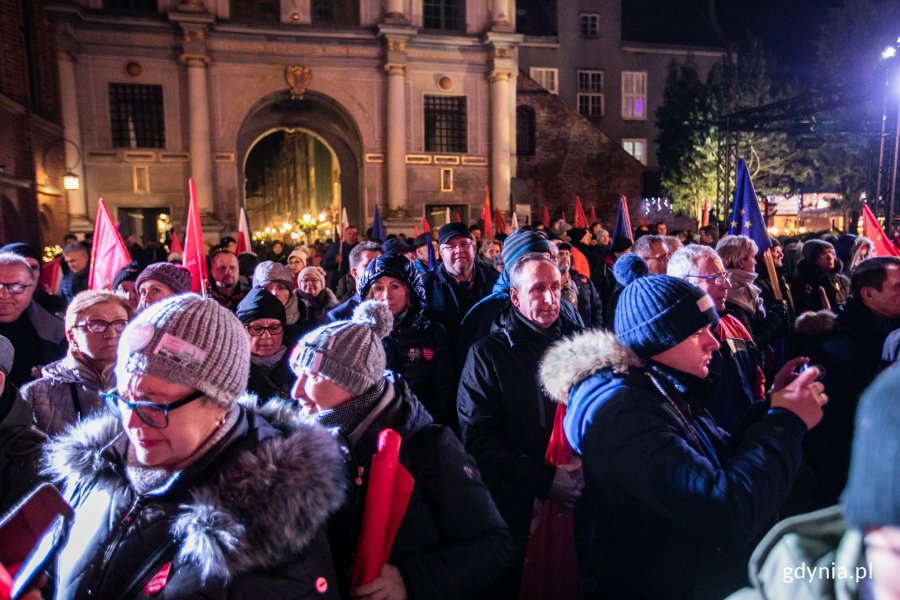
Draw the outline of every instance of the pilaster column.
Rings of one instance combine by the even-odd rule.
[[[386,21],[393,22],[406,22],[407,20],[405,13],[404,6],[405,0],[385,0]]]
[[[497,30],[510,31],[514,30],[514,8],[510,9],[514,0],[491,0],[491,23],[492,29]]]
[[[205,30],[200,28],[185,28],[184,33],[184,52],[181,56],[181,60],[186,63],[188,84],[188,112],[191,176],[196,184],[198,204],[201,214],[208,215],[213,213],[213,192],[211,134],[207,72],[208,57],[205,51]]]
[[[73,231],[88,231],[94,228],[89,218],[84,167],[85,152],[82,142],[79,110],[77,104],[78,95],[73,57],[66,51],[59,51],[58,57],[59,80],[64,137],[74,144],[65,143],[65,166],[78,176],[81,183],[78,190],[66,190],[69,218],[69,229]]]
[[[490,75],[491,87],[490,103],[491,117],[491,194],[494,201],[495,208],[507,208],[510,204],[510,183],[512,174],[510,167],[510,131],[508,86],[511,74],[508,70],[494,69]]]
[[[386,153],[387,175],[387,201],[389,208],[405,210],[407,197],[407,184],[405,158],[406,150],[406,133],[407,111],[405,99],[405,83],[406,65],[388,64],[384,67],[387,73],[387,144]]]

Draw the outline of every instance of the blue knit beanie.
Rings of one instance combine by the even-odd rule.
[[[635,279],[649,274],[649,267],[645,260],[638,256],[632,253],[627,253],[619,257],[613,265],[613,273],[616,281],[624,287],[631,283]]]
[[[520,228],[514,231],[505,239],[501,253],[504,265],[511,266],[514,261],[520,256],[526,253],[535,252],[545,253],[549,254],[551,252],[550,243],[545,234],[542,232]]]
[[[642,359],[651,357],[677,345],[706,325],[716,325],[719,321],[712,299],[699,288],[678,278],[662,275],[648,275],[637,278],[624,288],[616,306],[614,326],[616,336]]]
[[[860,529],[887,526],[900,527],[900,405],[897,401],[897,391],[900,387],[900,364],[895,364],[877,377],[863,394],[858,407],[854,432],[848,481],[841,500],[846,520],[850,525]]]

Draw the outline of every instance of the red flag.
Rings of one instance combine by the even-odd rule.
[[[50,294],[56,294],[62,279],[62,271],[61,267],[62,257],[61,255],[42,265],[41,272],[38,283],[39,288]]]
[[[547,207],[545,206],[543,209],[542,219],[542,223],[545,229],[549,229],[550,227],[550,217],[549,212]]]
[[[400,435],[392,429],[384,429],[379,434],[378,451],[372,458],[358,546],[351,576],[352,585],[357,586],[369,583],[378,578],[387,561],[397,531],[407,508],[414,483],[413,477],[398,461],[401,440]]]
[[[598,221],[595,206],[591,206],[591,223],[597,223]]]
[[[455,221],[458,223],[461,223],[462,221],[460,213],[454,213],[455,217]]]
[[[483,206],[481,216],[483,223],[483,235],[486,239],[494,237],[494,231],[491,218],[490,195],[488,186],[485,187]]]
[[[574,218],[573,227],[580,228],[588,228],[589,226],[586,215],[585,215],[581,201],[579,196],[576,196],[576,202],[574,214]]]
[[[579,563],[575,547],[574,524],[574,511],[566,509],[551,500],[536,500],[533,513],[523,576],[518,600],[550,598],[580,598],[580,576]],[[580,459],[574,455],[566,439],[563,428],[563,421],[566,410],[565,405],[559,404],[556,410],[552,433],[544,458],[546,464],[558,466],[569,464],[574,471],[580,466]]]
[[[88,288],[92,290],[110,290],[117,273],[123,268],[132,262],[132,258],[107,210],[104,201],[100,198],[98,204],[98,212],[95,225]]]
[[[418,226],[414,226],[414,237],[418,237],[420,234]]]
[[[431,233],[431,228],[426,216],[425,218],[424,215],[422,219],[423,232],[426,233]]]
[[[176,231],[173,229],[171,233],[170,254],[183,254],[184,250],[181,242],[178,236]]]
[[[236,254],[239,255],[243,253],[252,252],[249,221],[245,210],[242,206],[240,210],[238,229],[238,234]]]
[[[499,210],[495,208],[494,213],[494,220],[496,224],[495,227],[497,233],[505,233],[506,228],[507,226]]]
[[[192,287],[193,292],[205,295],[208,277],[204,242],[199,214],[195,183],[191,177],[189,181],[189,207],[185,237],[185,251],[183,257],[183,266],[191,273]]]
[[[892,244],[869,207],[864,204],[862,209],[863,219],[863,236],[869,238],[875,244],[875,256],[900,256],[900,251]]]

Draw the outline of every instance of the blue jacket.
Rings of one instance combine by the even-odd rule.
[[[545,387],[557,400],[569,403],[564,428],[572,448],[582,456],[586,487],[576,515],[582,522],[578,541],[587,597],[634,598],[720,598],[745,583],[750,544],[771,522],[790,489],[800,466],[802,438],[807,428],[799,417],[785,410],[770,410],[747,428],[741,440],[732,439],[718,427],[703,407],[710,391],[707,382],[653,363],[645,365],[609,332],[592,331],[553,347],[544,359],[540,370]]]

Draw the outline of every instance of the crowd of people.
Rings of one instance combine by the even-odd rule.
[[[0,247],[0,514],[10,511],[41,481],[54,483],[74,509],[67,537],[32,598],[336,597],[374,600],[494,598],[734,598],[817,597],[900,598],[900,365],[900,257],[875,255],[871,241],[846,234],[770,240],[769,267],[755,240],[705,227],[698,237],[656,226],[613,238],[603,227],[524,227],[486,238],[479,227],[456,222],[413,238],[364,239],[352,225],[335,242],[292,247],[279,241],[238,256],[233,237],[209,251],[206,295],[191,294],[191,276],[176,257],[128,244],[134,262],[120,271],[110,290],[87,290],[91,246],[71,238],[64,247],[65,274],[57,290],[41,286],[42,255],[25,243]],[[369,505],[380,435],[388,428],[400,435],[399,461],[415,482],[377,576],[365,582],[355,576]],[[850,575],[812,570],[831,558]]]

